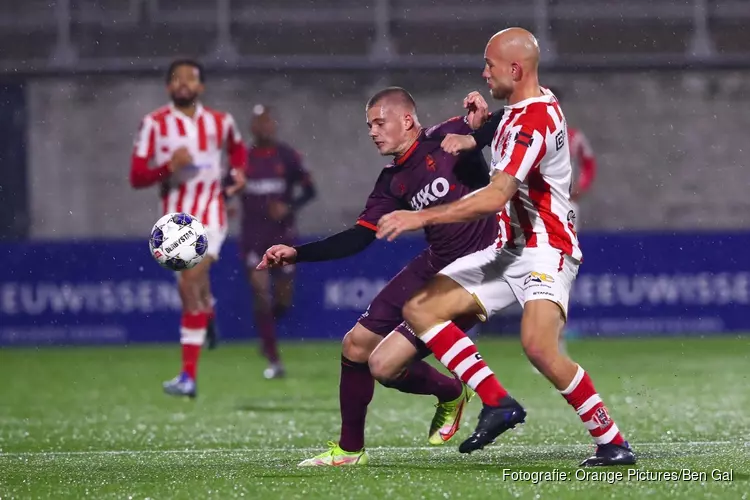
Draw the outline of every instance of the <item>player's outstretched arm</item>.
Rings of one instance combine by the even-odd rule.
[[[497,171],[492,177],[489,185],[471,193],[456,202],[431,208],[420,212],[424,221],[424,225],[443,224],[465,222],[476,220],[488,215],[500,212],[515,193],[520,185],[520,181],[515,177],[505,172]]]
[[[283,245],[276,245],[267,250],[261,262],[256,268],[260,270],[272,267],[279,267],[301,262],[316,262],[341,259],[361,252],[375,240],[375,232],[371,229],[358,224],[351,228],[324,239],[294,247]]]
[[[501,211],[518,189],[520,182],[517,178],[499,170],[493,176],[489,185],[474,192],[453,203],[442,205],[417,212],[405,211],[396,211],[382,217],[378,224],[377,238],[392,241],[404,232],[416,230],[429,225],[469,222]]]

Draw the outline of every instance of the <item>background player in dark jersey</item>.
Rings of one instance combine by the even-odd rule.
[[[463,410],[470,394],[456,378],[446,376],[422,360],[427,353],[419,342],[402,324],[401,308],[407,299],[442,268],[456,259],[492,244],[498,232],[496,217],[492,216],[479,221],[425,229],[425,234],[429,247],[408,264],[377,296],[355,326],[344,336],[341,363],[340,400],[342,424],[340,440],[324,453],[304,461],[299,465],[363,465],[369,460],[364,448],[365,416],[374,391],[374,377],[385,385],[407,393],[435,395],[438,399],[437,411],[431,424],[428,439],[431,444],[443,444],[457,432]],[[370,136],[381,154],[395,157],[394,161],[382,171],[361,215],[354,227],[324,240],[296,247],[281,245],[272,247],[267,251],[259,268],[342,258],[360,252],[375,239],[376,223],[382,215],[401,208],[416,210],[456,200],[489,182],[488,168],[480,152],[457,157],[444,152],[439,144],[446,133],[471,133],[471,128],[463,118],[452,119],[428,130],[422,128],[416,116],[416,104],[404,89],[393,87],[377,93],[366,106]],[[403,338],[405,356],[416,359],[406,369],[386,378],[381,376],[386,367],[368,366],[368,357],[387,334]]]
[[[297,236],[295,221],[295,213],[313,199],[316,193],[311,177],[303,165],[299,154],[288,145],[277,140],[275,122],[268,107],[259,104],[254,107],[251,128],[254,143],[248,152],[245,188],[241,199],[242,203],[241,248],[253,297],[255,323],[260,335],[263,353],[270,363],[263,376],[268,379],[284,376],[284,368],[280,360],[276,343],[276,322],[292,304],[294,266],[289,266],[273,271],[256,269],[266,249],[277,243],[294,241]]]

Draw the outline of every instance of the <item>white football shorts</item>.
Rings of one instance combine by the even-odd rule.
[[[215,260],[219,260],[220,251],[227,236],[228,229],[226,226],[222,227],[215,225],[209,225],[205,227],[208,241],[208,245],[206,254]]]
[[[579,262],[572,258],[549,246],[543,247],[508,249],[504,247],[500,250],[493,244],[485,249],[463,257],[450,264],[438,273],[453,279],[472,295],[483,310],[483,322],[489,317],[516,302],[524,307],[525,303],[532,300],[549,300],[557,304],[567,319],[570,290],[578,272]]]

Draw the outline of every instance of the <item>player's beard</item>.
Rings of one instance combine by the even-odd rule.
[[[188,96],[180,96],[173,94],[171,96],[172,101],[176,107],[183,108],[190,107],[195,104],[197,98],[197,94],[192,94]]]
[[[491,94],[494,99],[499,100],[505,100],[509,97],[512,92],[512,89],[507,89],[500,87],[496,87],[491,89]]]

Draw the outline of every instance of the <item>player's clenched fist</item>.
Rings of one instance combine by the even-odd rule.
[[[477,145],[475,140],[471,135],[449,134],[446,135],[441,144],[442,149],[448,153],[453,155],[457,155],[464,151],[473,150]]]
[[[473,91],[467,95],[463,102],[464,109],[467,109],[467,124],[474,130],[479,129],[487,120],[489,116],[489,108],[487,103],[481,94],[477,91]]]
[[[256,267],[257,270],[262,270],[270,268],[287,266],[288,265],[294,264],[298,252],[292,247],[285,245],[275,245],[266,250],[261,261]]]
[[[377,239],[382,239],[387,238],[388,241],[393,241],[402,233],[419,229],[425,225],[419,212],[407,211],[394,211],[380,218],[376,235]]]
[[[173,172],[177,171],[193,163],[193,159],[189,152],[187,148],[183,146],[175,150],[169,163],[169,170]]]

